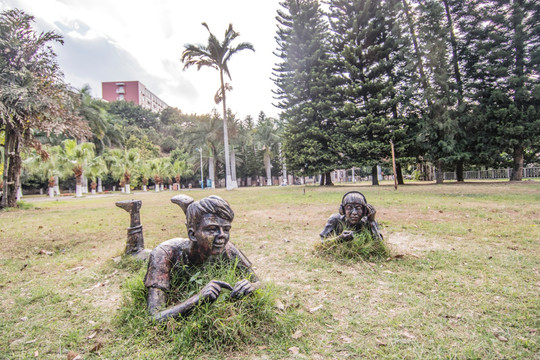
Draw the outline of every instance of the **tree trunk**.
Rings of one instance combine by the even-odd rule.
[[[442,184],[444,180],[444,175],[443,171],[442,162],[440,161],[437,162],[436,177],[436,184]]]
[[[464,182],[464,165],[462,160],[459,160],[456,165],[456,177],[458,182]]]
[[[403,177],[402,170],[401,166],[399,162],[396,162],[396,174],[398,185],[404,185],[404,181]]]
[[[76,197],[82,197],[82,176],[77,176],[76,179]]]
[[[510,180],[513,181],[522,181],[523,175],[523,171],[524,151],[523,146],[517,144],[514,148],[513,157],[513,169],[512,176]]]
[[[371,173],[372,173],[372,184],[373,186],[377,186],[379,185],[378,176],[378,170],[377,165],[373,165]]]
[[[325,184],[325,177],[321,175],[320,176],[319,181],[319,185],[322,186],[326,185]]]
[[[234,145],[231,149],[230,157],[231,165],[231,176],[233,188],[238,188],[238,184],[236,170],[236,159]]]
[[[445,8],[450,37],[451,41],[452,49],[452,62],[454,70],[454,75],[456,82],[458,94],[458,104],[460,107],[463,102],[463,85],[459,68],[458,57],[458,52],[457,43],[454,30],[452,17],[450,11],[449,5],[448,4],[448,0],[443,0]]]
[[[209,158],[208,166],[209,168],[209,174],[208,178],[210,179],[211,183],[211,188],[214,189],[215,189],[215,168],[214,157],[212,156],[210,157]]]
[[[98,177],[97,180],[97,192],[101,193],[102,192],[103,192],[102,186],[102,182],[101,177]]]
[[[264,164],[266,172],[267,184],[267,186],[271,186],[272,185],[271,172],[271,162],[269,154],[268,155],[265,151],[264,156]]]
[[[230,167],[229,145],[228,136],[227,114],[226,111],[226,99],[225,86],[223,76],[223,68],[220,68],[220,78],[222,95],[223,115],[223,122],[224,144],[225,160],[226,180],[225,178],[226,184],[226,190],[232,190],[233,188]],[[212,183],[212,187],[215,188],[214,183]]]
[[[282,165],[282,175],[286,185],[287,184],[288,184],[287,168],[286,167],[285,159],[282,154],[281,147],[281,143],[278,144],[279,155]]]
[[[17,200],[18,190],[20,186],[20,176],[22,165],[22,160],[20,155],[21,141],[20,136],[6,123],[5,133],[4,160],[4,181],[2,201],[0,207],[17,207]]]
[[[56,195],[60,195],[59,181],[59,177],[57,176],[55,176],[55,180],[54,189]]]
[[[410,8],[406,0],[402,0],[407,20],[408,25],[412,40],[417,61],[417,66],[421,81],[424,91],[427,91],[429,87],[429,83],[425,74],[423,62],[423,55],[417,40],[416,33],[412,17],[410,13]],[[427,97],[426,99],[428,107],[432,106],[431,100]]]
[[[331,178],[331,172],[326,172],[323,176],[326,178],[325,183],[326,186],[332,186],[334,185]]]
[[[127,183],[125,185],[125,192],[126,194],[130,194],[130,185],[131,184]]]

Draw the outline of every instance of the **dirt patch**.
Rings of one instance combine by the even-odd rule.
[[[406,233],[396,232],[387,235],[385,239],[390,246],[393,253],[404,255],[419,255],[427,251],[436,250],[451,250],[452,246],[450,244],[444,243],[439,240],[432,238],[427,238],[420,236]]]

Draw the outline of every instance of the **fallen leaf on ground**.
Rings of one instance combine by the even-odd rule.
[[[85,293],[90,291],[94,289],[99,287],[104,286],[107,284],[108,284],[109,280],[107,280],[103,282],[104,283],[99,282],[93,286],[89,288],[82,290],[82,293]]]
[[[97,335],[97,331],[93,333],[86,338],[91,339],[93,338]]]
[[[502,335],[498,334],[495,335],[497,339],[503,342],[507,342],[508,340],[507,338]]]
[[[375,343],[376,341],[377,346],[387,346],[387,343],[384,342],[375,338]]]
[[[257,346],[257,347],[259,350],[263,350],[267,349],[267,346]]]
[[[303,334],[301,330],[297,330],[292,336],[293,339],[298,339],[303,336]]]
[[[319,310],[323,307],[323,305],[319,305],[319,306],[309,309],[309,312],[313,314],[315,312]]]
[[[76,353],[72,351],[68,351],[67,356],[67,360],[76,360],[74,359],[79,358],[80,360],[80,355],[79,355]]]
[[[34,353],[34,357],[37,357],[35,358],[39,357],[39,352],[36,350]]]
[[[402,333],[403,336],[410,339],[415,339],[415,335],[412,334],[405,330]]]
[[[80,266],[70,269],[68,269],[65,271],[74,272],[84,269],[84,266]]]
[[[40,250],[38,254],[41,255],[47,255],[52,256],[53,254],[53,252],[42,249],[43,250]]]
[[[295,355],[299,354],[299,348],[297,347],[292,347],[288,349],[289,353]]]
[[[344,344],[348,344],[352,343],[352,339],[346,336],[343,336],[340,338],[341,340]]]
[[[103,347],[103,344],[99,341],[97,341],[90,351],[91,352],[96,352]]]
[[[282,311],[286,310],[285,309],[285,307],[283,303],[278,299],[276,299],[275,306],[278,309]]]
[[[113,262],[117,263],[121,261],[121,256],[117,256],[117,257],[112,258]]]

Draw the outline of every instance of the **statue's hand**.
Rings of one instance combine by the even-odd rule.
[[[209,302],[211,303],[217,300],[221,292],[222,288],[227,288],[225,289],[233,290],[232,286],[226,282],[215,280],[211,280],[199,293],[199,302]]]
[[[232,290],[230,295],[232,299],[239,299],[255,291],[255,288],[252,283],[247,280],[248,279],[244,279],[238,282],[237,282]]]
[[[353,238],[354,232],[352,231],[346,230],[342,232],[341,236],[340,236],[342,240],[352,240]]]

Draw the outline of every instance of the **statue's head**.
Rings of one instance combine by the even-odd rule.
[[[354,225],[360,222],[361,218],[367,214],[367,203],[364,195],[357,191],[352,191],[347,193],[343,196],[339,211],[341,215],[345,215],[346,220],[349,224]]]
[[[218,196],[213,195],[192,203],[187,207],[186,214],[186,221],[189,239],[195,243],[201,252],[214,255],[222,252],[229,240],[229,233],[234,216],[234,214],[228,202]]]

